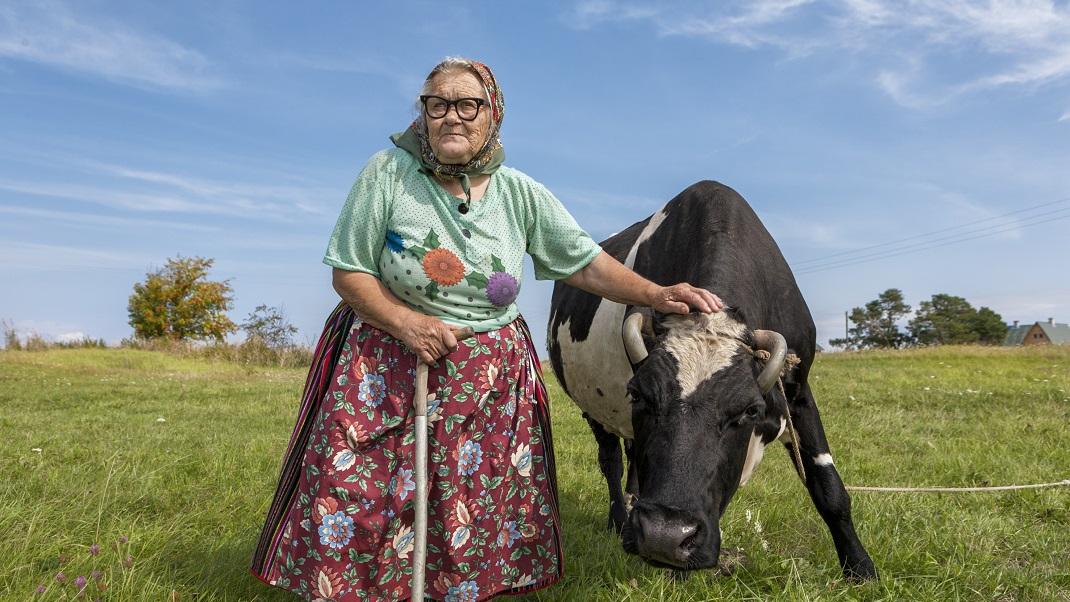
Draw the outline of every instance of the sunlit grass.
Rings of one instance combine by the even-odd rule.
[[[198,600],[295,600],[259,583],[246,570],[296,412],[304,370],[259,368],[140,350],[74,349],[0,353],[0,562],[0,600],[55,599],[72,588],[53,579],[62,570],[69,581],[99,569],[105,600]],[[725,547],[741,548],[746,561],[730,578],[706,571],[681,580],[623,553],[616,537],[605,530],[607,500],[592,436],[573,405],[551,381],[566,554],[566,579],[527,600],[1070,600],[1070,488],[998,494],[940,495],[854,493],[857,529],[883,576],[879,582],[858,586],[843,582],[829,535],[782,452],[773,449],[748,486],[738,494],[722,522]],[[974,486],[1070,479],[1070,348],[992,349],[966,347],[880,353],[821,355],[812,380],[839,470],[849,484]],[[102,546],[98,556],[88,553],[93,542]],[[115,549],[121,535],[130,540]]]

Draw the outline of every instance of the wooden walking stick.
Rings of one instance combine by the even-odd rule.
[[[415,378],[415,391],[413,400],[415,411],[415,476],[416,486],[414,532],[415,532],[413,570],[411,584],[412,595],[410,599],[418,602],[424,599],[427,548],[428,490],[428,479],[427,462],[428,450],[427,411],[428,365],[418,359]],[[474,332],[469,326],[454,331],[455,336],[459,341],[473,336]]]

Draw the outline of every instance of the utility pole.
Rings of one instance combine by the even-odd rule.
[[[846,311],[844,312],[845,322],[845,338],[844,336],[845,341],[849,341],[849,337],[848,316],[848,312]]]

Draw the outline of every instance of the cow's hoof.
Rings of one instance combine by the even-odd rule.
[[[622,533],[624,522],[615,520],[611,516],[607,522],[607,530],[612,531],[618,535],[619,537]]]
[[[855,583],[861,583],[879,579],[878,573],[871,559],[867,556],[862,559],[845,567],[843,573],[848,582]]]
[[[625,552],[633,555],[638,554],[638,543],[636,538],[635,531],[630,525],[626,524],[621,530],[622,547]]]
[[[747,556],[742,548],[737,547],[728,549],[722,548],[719,555],[717,568],[721,575],[726,576],[731,576],[734,572],[745,564],[747,560]]]

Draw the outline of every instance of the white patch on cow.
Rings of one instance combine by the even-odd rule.
[[[625,492],[624,496],[625,506],[628,512],[630,513],[637,498],[637,497],[630,493]]]
[[[669,331],[664,342],[664,347],[678,362],[677,380],[681,389],[681,397],[685,398],[695,391],[700,384],[716,373],[729,366],[739,346],[746,327],[723,312],[706,314],[673,315],[666,318],[664,324]]]
[[[608,431],[626,439],[633,438],[631,419],[631,405],[625,388],[632,376],[631,365],[623,345],[622,328],[626,306],[603,298],[597,306],[586,341],[574,342],[569,333],[569,320],[559,325],[557,338],[564,379],[571,397],[578,406]],[[652,236],[665,218],[666,212],[664,208],[652,216],[630,249],[624,263],[633,268],[638,247]]]
[[[664,220],[667,215],[667,205],[653,215],[638,237],[625,258],[624,265],[631,269],[634,268],[635,259],[640,245],[650,238]]]
[[[587,339],[580,342],[573,342],[569,332],[569,320],[559,325],[557,339],[564,378],[570,396],[579,407],[608,431],[627,440],[633,438],[630,401],[625,387],[632,376],[631,366],[624,348],[620,330],[626,306],[603,299],[597,308]]]
[[[832,466],[834,463],[831,454],[827,453],[823,453],[814,457],[813,461],[816,466]]]
[[[744,486],[750,478],[754,470],[761,461],[764,455],[765,446],[760,435],[756,433],[752,433],[744,463],[743,470],[740,479],[740,487]]]

